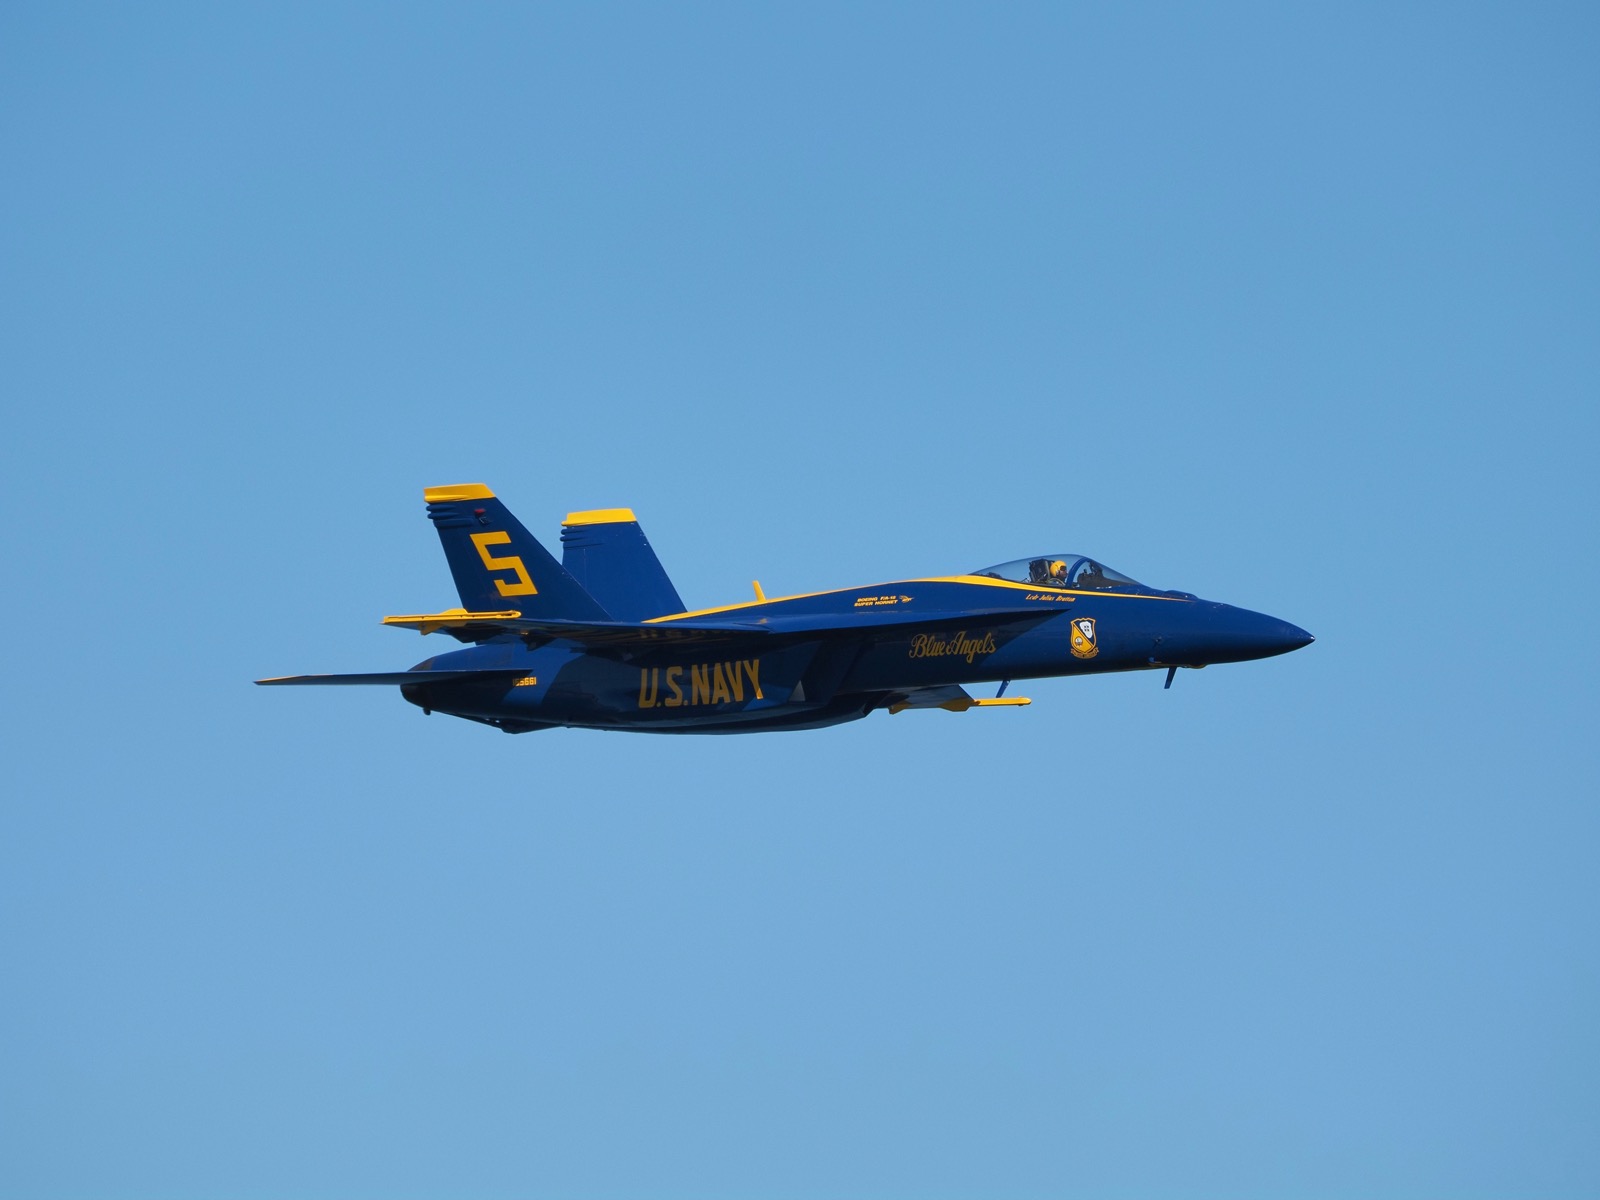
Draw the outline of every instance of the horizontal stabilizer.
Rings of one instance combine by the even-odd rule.
[[[521,675],[523,670],[458,670],[306,675],[264,678],[254,681],[259,685],[398,685],[436,683],[494,676]]]

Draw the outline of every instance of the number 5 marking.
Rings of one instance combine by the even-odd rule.
[[[519,581],[513,585],[497,578],[494,581],[500,595],[505,596],[537,594],[537,590],[528,573],[520,556],[495,557],[490,554],[488,546],[507,544],[512,540],[508,532],[494,532],[471,534],[470,538],[485,566],[490,572],[508,570],[514,571]]]

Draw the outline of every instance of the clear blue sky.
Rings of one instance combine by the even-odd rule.
[[[0,694],[0,1193],[7,1197],[1583,1196],[1600,1191],[1600,917],[1595,598],[1600,301],[1600,19],[1592,5],[1074,6],[9,5],[0,16],[0,348],[7,682]],[[271,692],[257,675],[403,668],[436,647],[376,622],[457,602],[420,498],[426,484],[488,481],[548,544],[567,510],[631,504],[690,605],[950,571],[1055,548],[1085,551],[1140,579],[1271,612],[1319,636],[1297,655],[1206,672],[1035,683],[1028,710],[884,715],[826,732],[723,739],[501,733],[416,711],[387,691]]]

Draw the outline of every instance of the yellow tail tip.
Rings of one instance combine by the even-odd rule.
[[[568,513],[563,523],[567,526],[614,523],[636,522],[636,516],[630,508],[608,508]]]
[[[494,498],[494,493],[487,485],[480,483],[447,485],[425,488],[425,501],[429,503]]]

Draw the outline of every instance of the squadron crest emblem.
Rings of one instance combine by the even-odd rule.
[[[1081,659],[1095,658],[1098,652],[1095,618],[1080,617],[1073,620],[1070,647],[1072,654]]]

